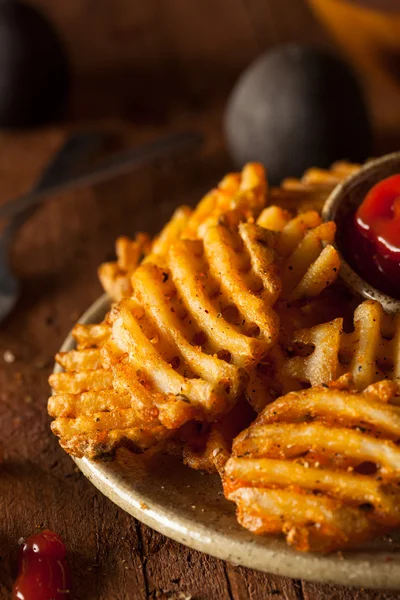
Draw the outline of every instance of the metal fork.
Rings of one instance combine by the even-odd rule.
[[[59,180],[65,178],[76,166],[98,148],[104,140],[104,135],[93,132],[75,134],[71,136],[53,158],[30,193],[35,194],[42,192]],[[16,303],[20,290],[20,285],[19,281],[12,272],[9,263],[10,247],[16,233],[37,209],[38,204],[28,206],[16,214],[7,224],[0,235],[0,322],[8,315]],[[12,203],[6,205],[13,206]]]
[[[72,135],[52,160],[33,189],[31,193],[7,202],[0,207],[0,218],[7,217],[11,219],[0,235],[0,322],[6,318],[16,303],[20,289],[19,281],[11,271],[9,263],[9,252],[12,241],[16,233],[41,203],[62,191],[84,187],[101,182],[148,163],[156,159],[196,147],[202,142],[202,136],[192,133],[183,133],[171,135],[114,155],[95,165],[80,170],[76,168],[96,149],[105,141],[105,135],[101,133],[87,132]]]

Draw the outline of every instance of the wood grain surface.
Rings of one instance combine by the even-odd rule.
[[[261,50],[280,41],[294,40],[328,43],[303,2],[295,0],[160,0],[137,2],[127,0],[35,0],[57,24],[68,46],[74,68],[74,89],[68,125],[27,133],[0,135],[0,202],[29,189],[52,152],[70,130],[89,118],[99,126],[118,132],[123,143],[133,143],[170,131],[192,128],[204,132],[207,141],[203,150],[173,161],[168,160],[96,188],[64,195],[41,207],[18,235],[12,253],[12,264],[22,280],[22,295],[13,313],[0,327],[0,600],[9,599],[17,568],[17,540],[44,526],[59,532],[67,545],[74,581],[72,598],[83,600],[302,600],[394,600],[399,595],[316,585],[262,574],[217,560],[186,548],[145,527],[108,501],[83,477],[50,432],[46,406],[49,390],[47,381],[57,349],[78,317],[102,292],[95,273],[99,263],[112,256],[115,237],[142,229],[155,232],[169,215],[171,204],[193,203],[230,168],[221,133],[221,114],[225,95],[237,74]],[[16,358],[11,364],[3,359],[8,351]]]

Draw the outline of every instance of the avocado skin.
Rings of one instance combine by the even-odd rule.
[[[372,141],[371,129],[366,106],[361,89],[350,67],[340,59],[322,51],[292,44],[276,48],[263,54],[245,70],[233,88],[225,111],[225,135],[228,147],[234,161],[239,168],[249,161],[261,161],[267,169],[270,183],[277,184],[287,176],[300,176],[310,166],[327,167],[336,160],[343,159],[360,162],[370,156]]]
[[[33,7],[20,2],[8,1],[0,2],[0,127],[7,128],[31,127],[55,120],[63,114],[67,102],[69,87],[69,66],[63,46],[53,27],[46,17]]]

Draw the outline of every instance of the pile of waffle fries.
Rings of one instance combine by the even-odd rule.
[[[319,213],[328,195],[337,184],[360,167],[340,161],[329,170],[309,169],[300,180],[286,179],[279,188],[268,189],[264,168],[258,164],[247,164],[241,173],[229,174],[193,209],[180,207],[154,241],[146,234],[116,240],[117,261],[100,265],[99,280],[114,302],[102,324],[75,326],[76,349],[55,357],[64,370],[50,377],[53,392],[48,405],[53,430],[65,450],[74,456],[98,459],[111,456],[118,446],[127,446],[134,452],[178,452],[187,466],[220,474],[226,497],[236,503],[239,523],[255,533],[283,533],[291,546],[304,551],[329,551],[350,547],[400,526],[400,417],[398,380],[400,376],[400,316],[388,316],[377,301],[357,302],[338,279],[341,259],[333,245],[336,224],[322,221]]]

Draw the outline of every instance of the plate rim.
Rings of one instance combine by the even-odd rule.
[[[139,492],[132,494],[132,490],[112,468],[113,462],[104,462],[72,457],[79,469],[100,492],[130,515],[162,534],[190,548],[232,563],[236,566],[241,566],[276,575],[318,583],[386,590],[400,590],[400,553],[380,552],[379,553],[358,551],[325,555],[298,552],[285,545],[280,548],[268,547],[268,542],[264,545],[256,544],[260,537],[251,534],[248,540],[241,541],[215,530],[211,527],[200,523],[193,518],[183,517]],[[110,309],[112,299],[106,294],[102,294],[83,314],[77,322],[84,324],[99,322]],[[75,343],[70,332],[60,348],[60,352],[66,352],[74,347]],[[64,370],[55,363],[54,373]],[[269,536],[276,544],[277,536]],[[263,540],[269,540],[266,535]]]

